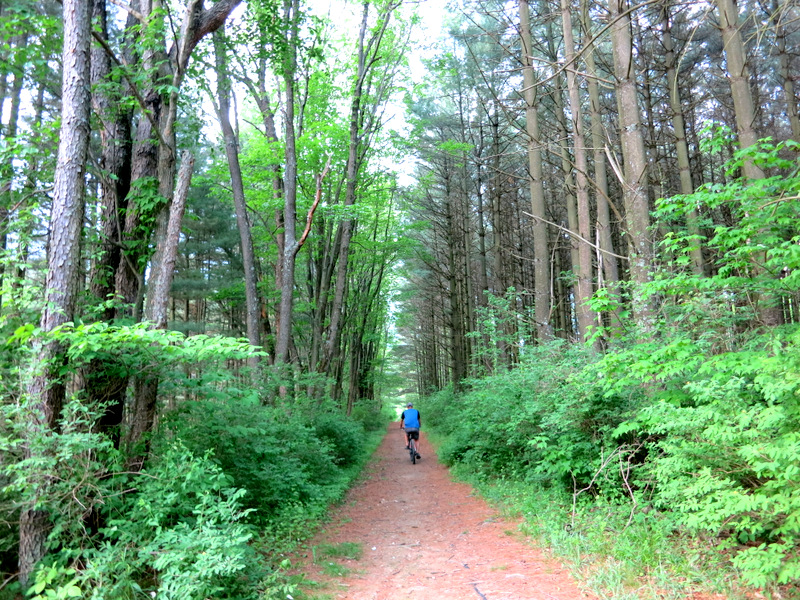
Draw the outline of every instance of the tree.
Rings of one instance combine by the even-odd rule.
[[[520,32],[522,47],[523,75],[523,94],[525,101],[526,130],[528,138],[528,155],[530,178],[531,211],[534,221],[532,232],[534,249],[534,299],[535,315],[538,338],[542,341],[552,339],[550,287],[550,254],[548,246],[548,229],[545,211],[541,149],[536,101],[536,88],[532,61],[531,57],[532,49],[530,26],[529,6],[527,0],[519,0]]]
[[[755,145],[759,139],[755,127],[755,113],[750,85],[744,46],[740,32],[737,6],[734,0],[716,0],[719,21],[727,67],[726,71],[729,79],[734,108],[738,136],[740,147],[745,148]],[[743,167],[745,176],[751,179],[759,179],[764,177],[764,172],[751,161],[746,161]]]
[[[650,281],[653,271],[653,247],[649,232],[650,222],[647,189],[647,166],[633,57],[633,50],[630,31],[631,23],[626,0],[609,0],[614,70],[619,111],[619,126],[624,165],[624,173],[622,180],[629,246],[630,273],[633,286],[632,293],[632,307],[636,321],[645,331],[653,326],[653,312],[652,299],[647,296],[644,287]]]
[[[230,176],[238,230],[240,235],[240,247],[244,270],[246,305],[246,325],[248,339],[253,346],[261,346],[260,325],[260,302],[258,297],[256,264],[250,222],[248,216],[238,150],[238,140],[230,120],[230,80],[228,74],[224,30],[220,29],[214,36],[218,84],[217,89],[218,111]],[[257,355],[253,355],[250,366],[254,369],[258,363]]]
[[[357,43],[357,64],[352,91],[349,125],[349,138],[345,180],[345,191],[344,206],[346,211],[356,203],[359,179],[365,159],[370,149],[370,142],[381,125],[379,109],[387,101],[401,56],[393,56],[391,61],[384,58],[391,52],[385,48],[385,39],[393,13],[401,3],[392,0],[378,7],[377,22],[367,39],[370,10],[370,2],[363,2],[361,23]],[[326,372],[338,353],[341,322],[344,310],[345,289],[347,285],[350,248],[355,226],[354,218],[345,216],[337,236],[339,247],[337,256],[338,264],[330,320],[320,370]],[[385,64],[383,73],[375,73],[381,62]]]
[[[578,242],[578,262],[575,276],[577,280],[575,301],[576,305],[579,338],[585,342],[588,338],[590,330],[596,323],[596,317],[590,307],[589,302],[593,293],[592,248],[590,244],[591,237],[591,223],[588,182],[588,160],[584,132],[582,107],[576,74],[578,67],[572,28],[571,6],[569,0],[561,0],[561,11],[565,50],[565,65],[572,123],[572,131],[574,146],[578,233],[582,239]]]
[[[31,403],[29,437],[26,454],[38,452],[31,441],[57,428],[64,397],[64,388],[57,375],[60,347],[46,336],[72,319],[75,309],[84,208],[84,176],[89,137],[90,94],[90,4],[88,0],[65,0],[63,4],[64,26],[61,128],[53,196],[47,276],[45,282],[45,306],[42,313],[34,374],[28,387],[28,395]],[[47,514],[36,506],[36,487],[21,514],[19,564],[21,581],[24,588],[35,565],[44,555],[49,522]]]

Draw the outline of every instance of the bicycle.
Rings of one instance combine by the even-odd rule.
[[[421,457],[417,449],[417,441],[413,437],[407,436],[407,446],[412,464],[416,464],[417,459]]]

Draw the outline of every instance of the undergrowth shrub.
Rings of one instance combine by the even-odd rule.
[[[422,403],[426,421],[445,435],[439,455],[447,464],[468,463],[491,474],[512,476],[546,485],[560,485],[571,491],[575,486],[589,483],[604,449],[615,444],[609,435],[626,416],[631,407],[616,394],[605,395],[595,379],[583,374],[581,369],[595,360],[586,351],[555,341],[550,345],[527,349],[516,369],[469,382],[469,390],[455,400],[450,389],[424,399]]]
[[[69,361],[61,370],[66,381],[92,361],[100,361],[110,373],[123,377],[145,374],[159,377],[159,404],[178,407],[170,412],[161,409],[159,429],[149,436],[150,450],[143,471],[131,474],[125,464],[130,460],[97,425],[105,409],[102,403],[90,403],[79,393],[67,399],[57,431],[30,427],[36,404],[26,399],[24,381],[14,392],[14,401],[0,405],[0,515],[6,523],[18,523],[21,508],[34,506],[45,513],[51,525],[45,557],[30,581],[34,597],[82,597],[97,600],[130,600],[154,595],[165,598],[238,600],[284,598],[293,594],[282,555],[311,533],[330,503],[340,498],[366,457],[362,424],[346,417],[305,410],[297,403],[284,406],[264,406],[247,376],[236,377],[227,366],[231,360],[241,363],[251,352],[246,341],[205,336],[186,337],[177,332],[152,330],[145,324],[118,327],[101,323],[63,327],[52,335],[65,349]],[[1,564],[8,575],[16,569],[18,530],[11,526],[0,537]],[[21,362],[35,327],[24,327],[17,330],[14,353]],[[17,598],[20,591],[18,582],[0,588],[0,598]]]
[[[800,451],[800,330],[794,327],[757,337],[739,351],[704,357],[683,386],[684,397],[673,395],[643,408],[636,421],[626,425],[656,437],[653,455],[646,468],[657,483],[654,502],[660,509],[672,511],[680,524],[693,531],[711,533],[720,540],[720,548],[734,550],[734,562],[753,585],[785,584],[800,579],[800,467],[797,462]]]
[[[197,456],[176,443],[167,448],[131,481],[137,490],[110,500],[103,511],[107,518],[103,542],[95,549],[85,552],[86,566],[80,577],[92,591],[89,598],[100,600],[134,598],[151,590],[161,598],[179,600],[201,600],[205,598],[256,598],[257,594],[251,589],[257,575],[254,551],[248,543],[255,531],[244,522],[248,511],[240,506],[245,491],[231,486],[231,479],[206,456]]]
[[[361,423],[345,418],[340,414],[327,413],[316,416],[311,424],[317,437],[328,445],[332,452],[334,462],[341,466],[350,464],[357,460],[363,450],[364,444],[364,429]]]
[[[248,490],[243,500],[247,507],[256,510],[250,518],[261,523],[270,519],[284,504],[305,503],[323,495],[324,486],[335,481],[337,472],[334,449],[328,441],[317,436],[312,424],[297,416],[291,416],[279,409],[247,403],[223,403],[211,402],[187,402],[168,418],[168,426],[172,434],[196,454],[208,454],[232,480],[236,487]]]

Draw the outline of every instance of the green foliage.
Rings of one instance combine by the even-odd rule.
[[[583,510],[606,511],[625,522],[603,525],[615,532],[605,549],[598,543],[596,551],[610,555],[621,564],[636,564],[637,557],[622,553],[620,541],[632,535],[626,546],[641,552],[654,542],[659,548],[692,534],[727,557],[747,584],[771,589],[800,579],[800,468],[797,464],[800,445],[800,325],[765,327],[764,311],[778,307],[784,316],[797,322],[798,271],[800,172],[795,143],[775,144],[763,139],[757,146],[736,152],[728,167],[728,182],[703,186],[696,193],[658,201],[656,217],[670,232],[662,242],[663,264],[646,293],[660,299],[660,319],[646,337],[637,332],[611,339],[608,351],[599,358],[556,344],[521,350],[519,367],[470,383],[469,391],[457,399],[448,390],[421,401],[429,423],[444,435],[440,454],[447,462],[476,471],[481,479],[502,477],[517,482],[538,482],[573,496],[569,535],[590,536],[597,518],[582,519]],[[502,306],[494,303],[481,318],[481,334],[493,345],[502,337]],[[691,272],[689,253],[699,242],[712,258],[711,275],[699,276]],[[745,161],[752,161],[769,175],[753,182],[736,177]],[[704,215],[703,237],[689,235],[684,225],[692,210]],[[598,295],[592,306],[599,311],[615,308],[608,295]],[[660,563],[660,549],[648,568]]]
[[[693,531],[711,532],[720,537],[722,547],[733,547],[737,553],[734,562],[753,585],[783,584],[795,580],[800,572],[796,542],[800,537],[800,505],[797,500],[798,472],[796,458],[800,445],[800,423],[797,399],[800,373],[800,331],[793,329],[758,337],[740,351],[705,357],[686,377],[682,398],[676,395],[653,403],[639,413],[635,428],[654,436],[653,453],[646,470],[658,483],[653,503],[676,512],[677,521]],[[665,363],[663,367],[669,375],[672,365]]]
[[[172,432],[195,453],[211,453],[224,472],[232,478],[235,486],[247,489],[244,505],[257,510],[251,518],[258,522],[268,521],[285,506],[296,504],[308,504],[314,499],[325,495],[324,487],[333,483],[337,471],[331,445],[316,436],[312,426],[302,418],[285,414],[281,410],[244,403],[191,402],[183,405],[170,419],[168,425]]]
[[[79,598],[83,595],[81,589],[77,584],[79,580],[74,569],[60,567],[55,566],[43,566],[36,571],[33,578],[35,582],[28,591],[30,600],[66,600],[70,598]]]
[[[439,454],[449,464],[468,463],[489,473],[511,475],[548,485],[556,481],[570,489],[575,484],[583,485],[590,480],[602,453],[616,446],[607,434],[621,421],[627,403],[614,396],[605,397],[589,377],[580,377],[582,365],[590,361],[590,354],[556,341],[552,345],[525,349],[518,369],[471,382],[471,390],[455,402],[450,391],[441,392],[421,402],[427,422],[448,435]]]
[[[364,448],[364,430],[358,423],[351,420],[342,418],[341,414],[328,413],[317,416],[312,423],[316,437],[327,443],[332,452],[334,462],[338,465],[347,465],[357,460]]]
[[[248,544],[254,533],[243,521],[248,512],[240,507],[243,490],[230,487],[230,478],[207,457],[199,457],[178,444],[173,444],[159,455],[151,466],[135,477],[136,493],[123,495],[109,501],[103,512],[107,515],[107,525],[103,531],[103,543],[87,553],[87,565],[81,576],[92,590],[91,598],[102,599],[132,598],[147,589],[158,590],[159,596],[176,599],[233,598],[256,598],[255,592],[247,591],[248,571],[254,564],[253,550]],[[151,581],[141,579],[144,573],[151,573]]]

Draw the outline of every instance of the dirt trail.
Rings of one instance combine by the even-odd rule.
[[[367,478],[350,492],[346,501],[334,514],[330,526],[311,542],[315,545],[355,542],[363,546],[363,556],[358,560],[338,560],[352,571],[344,578],[331,580],[321,575],[319,565],[309,564],[302,567],[311,579],[328,581],[324,593],[333,598],[352,600],[574,600],[592,597],[583,593],[560,565],[516,536],[516,524],[502,520],[468,485],[452,481],[446,468],[438,462],[432,448],[423,435],[420,448],[422,459],[412,466],[405,450],[403,433],[396,422],[390,428],[368,469]]]

